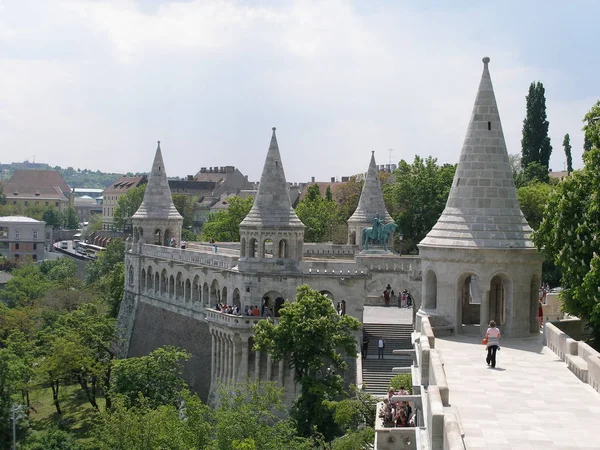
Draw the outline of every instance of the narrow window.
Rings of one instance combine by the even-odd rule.
[[[491,123],[492,122],[488,121],[488,130],[491,130]]]

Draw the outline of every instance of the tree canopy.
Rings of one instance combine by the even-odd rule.
[[[523,123],[522,138],[522,157],[521,164],[524,169],[531,163],[535,162],[548,169],[552,148],[548,134],[549,123],[547,119],[546,108],[545,90],[542,82],[534,82],[530,85],[528,94],[526,97],[526,116]]]
[[[570,174],[573,172],[573,166],[571,149],[570,138],[569,134],[568,133],[564,135],[563,144],[566,159],[567,167],[567,173]]]
[[[119,197],[118,201],[113,213],[113,224],[116,229],[127,231],[131,229],[131,218],[139,208],[142,203],[146,189],[146,183],[129,189],[126,193]]]
[[[252,207],[254,199],[250,196],[243,198],[236,196],[228,198],[229,207],[225,210],[210,215],[202,227],[201,234],[203,240],[208,240],[213,239],[218,242],[238,242],[240,239],[239,228],[240,224],[249,212]]]
[[[314,184],[308,187],[306,196],[298,204],[295,211],[299,218],[306,227],[304,233],[304,238],[305,242],[318,242],[333,241],[333,236],[334,226],[343,224],[344,220],[339,211],[338,205],[334,202],[332,197],[330,187],[328,186],[329,195],[322,197],[318,184]]]
[[[437,165],[437,159],[430,156],[424,159],[416,155],[412,164],[401,160],[395,173],[395,182],[388,184],[384,186],[384,197],[388,211],[398,225],[399,231],[403,234],[402,251],[406,253],[417,253],[417,245],[427,234],[435,224],[444,210],[457,166],[449,164]]]

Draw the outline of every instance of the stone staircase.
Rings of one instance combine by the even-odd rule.
[[[373,395],[385,395],[389,387],[389,381],[395,375],[391,372],[393,367],[410,367],[412,363],[412,356],[393,355],[391,351],[401,349],[412,349],[411,336],[413,329],[412,324],[404,324],[400,323],[394,324],[364,323],[363,328],[363,332],[369,337],[369,342],[367,358],[362,360],[363,387],[365,391]],[[385,340],[384,359],[378,359],[377,348],[377,343],[380,336]]]

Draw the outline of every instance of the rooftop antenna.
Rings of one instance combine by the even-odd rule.
[[[392,162],[392,155],[393,149],[390,149],[388,150],[389,154],[389,163],[391,166]]]
[[[34,153],[33,158],[33,163],[35,163],[35,159],[36,155]]]

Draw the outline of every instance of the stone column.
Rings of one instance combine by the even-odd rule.
[[[224,345],[225,351],[223,364],[224,368],[223,380],[226,384],[229,380],[230,372],[230,353],[231,355],[229,337],[225,334],[223,338],[224,340]]]
[[[211,380],[211,384],[215,382],[215,372],[217,356],[216,339],[214,334],[214,330],[211,330]]]
[[[489,302],[490,304],[490,292],[489,288],[481,291],[482,295],[480,309],[480,327],[481,335],[483,336],[487,329],[489,321],[490,307]]]
[[[228,361],[228,375],[227,379],[229,383],[235,381],[235,366],[234,362],[235,358],[235,351],[234,340],[232,335],[228,335],[229,360]]]
[[[239,372],[238,381],[245,382],[248,375],[248,370],[249,348],[249,343],[247,337],[242,337],[241,344],[241,359]]]

